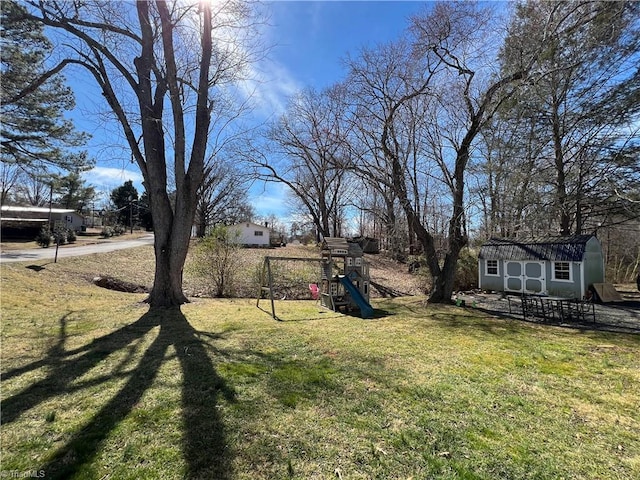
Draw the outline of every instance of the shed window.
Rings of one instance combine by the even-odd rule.
[[[263,234],[264,232],[259,230],[255,230],[257,231],[254,231],[254,236],[263,236]]]
[[[554,280],[567,281],[571,281],[571,271],[569,262],[554,262],[553,266],[554,266],[553,270],[554,272],[553,276]]]
[[[498,261],[496,260],[486,260],[486,275],[497,276],[498,276]]]

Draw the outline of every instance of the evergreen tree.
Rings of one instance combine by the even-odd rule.
[[[131,221],[134,214],[137,216],[137,206],[135,203],[138,199],[138,190],[133,186],[133,182],[129,180],[122,185],[111,192],[110,198],[115,208],[116,212],[117,223],[123,225],[132,226]]]
[[[86,142],[86,134],[77,132],[71,121],[65,119],[63,114],[74,107],[73,93],[65,84],[65,78],[59,73],[66,64],[62,63],[51,69],[47,69],[46,60],[52,55],[53,47],[44,35],[41,24],[25,19],[26,11],[23,6],[12,0],[2,1],[0,16],[2,31],[0,42],[1,68],[0,97],[2,101],[0,107],[0,161],[5,164],[16,166],[32,175],[46,175],[48,169],[54,167],[69,170],[89,167],[91,163],[85,154],[70,151]]]
[[[613,188],[622,184],[610,181],[614,178],[638,180],[639,163],[631,161],[638,146],[637,127],[640,116],[640,71],[637,66],[640,59],[640,6],[633,2],[544,2],[527,1],[518,4],[502,54],[503,69],[509,71],[528,59],[522,54],[532,42],[545,46],[538,60],[538,78],[520,91],[506,111],[514,125],[511,130],[525,126],[530,133],[519,138],[521,144],[532,143],[538,153],[536,169],[552,190],[543,201],[552,206],[554,224],[549,227],[565,235],[589,231],[604,221],[603,198],[613,197]],[[539,27],[546,23],[558,23],[558,28],[547,33]]]
[[[153,221],[150,206],[149,197],[148,193],[144,191],[141,196],[137,204],[138,206],[138,219],[140,224],[145,230],[149,231],[153,230]]]
[[[90,186],[85,186],[85,182],[81,177],[80,171],[76,170],[65,176],[60,177],[56,182],[56,192],[59,194],[55,201],[61,208],[72,209],[81,212],[83,208],[91,203],[96,198],[96,192],[94,187]]]

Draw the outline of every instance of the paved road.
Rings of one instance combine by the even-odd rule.
[[[153,244],[154,237],[152,233],[139,238],[130,240],[104,240],[94,244],[79,246],[67,245],[63,246],[58,249],[58,259],[66,257],[86,255],[97,253],[103,253],[118,250]],[[43,248],[24,250],[18,250],[2,251],[0,255],[0,262],[15,262],[54,259],[56,248],[54,246],[47,248]]]

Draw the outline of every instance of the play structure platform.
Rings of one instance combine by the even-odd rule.
[[[310,283],[308,286],[313,298],[318,300],[322,306],[331,310],[350,314],[356,312],[363,318],[373,318],[374,310],[369,301],[369,295],[371,283],[369,276],[369,267],[365,261],[362,249],[357,243],[349,242],[345,239],[331,237],[322,242],[321,258],[266,257],[263,265],[261,287],[257,304],[259,308],[260,298],[269,297],[271,304],[271,313],[273,318],[277,319],[274,300],[274,284],[278,269],[273,267],[275,263],[296,261],[301,262],[319,262],[319,283]]]

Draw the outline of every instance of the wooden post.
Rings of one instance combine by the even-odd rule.
[[[273,285],[270,265],[270,261],[269,257],[266,257],[265,260],[267,268],[268,280],[268,285],[271,305],[272,311],[272,317],[277,320],[279,320],[278,319],[275,313],[275,307],[273,295]]]

